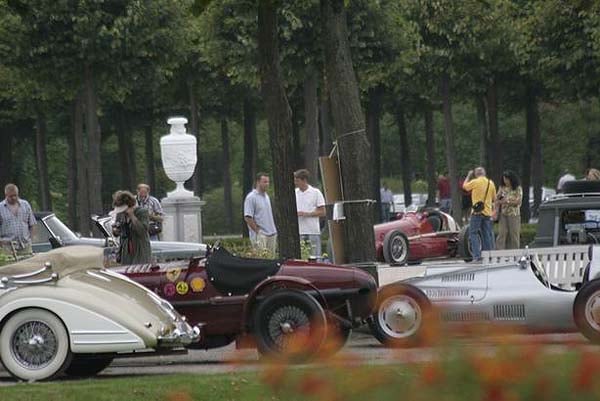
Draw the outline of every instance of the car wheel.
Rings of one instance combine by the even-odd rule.
[[[327,324],[324,310],[315,298],[299,290],[286,289],[277,291],[267,296],[258,306],[255,312],[253,324],[253,330],[258,350],[263,355],[288,358],[295,361],[303,361],[311,359],[318,353],[326,338]]]
[[[379,293],[375,313],[369,318],[369,324],[371,331],[378,341],[387,346],[394,347],[408,347],[422,345],[425,341],[423,328],[431,322],[431,303],[425,294],[418,288],[407,285],[395,285],[384,289]]]
[[[591,341],[595,343],[600,343],[600,279],[595,279],[583,285],[576,296],[573,307],[573,314],[576,325],[582,334]]]
[[[65,371],[65,374],[72,377],[89,377],[94,376],[109,366],[115,357],[112,355],[79,355],[75,354],[69,366]]]
[[[385,262],[390,264],[403,265],[408,261],[409,253],[409,242],[406,236],[397,230],[393,230],[385,234],[383,241],[383,254]]]
[[[10,374],[19,379],[29,381],[49,380],[62,374],[71,361],[72,356],[70,350],[68,333],[62,321],[52,313],[41,309],[25,309],[16,313],[7,320],[0,333],[0,358],[5,368]]]

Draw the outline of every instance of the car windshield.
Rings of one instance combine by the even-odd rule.
[[[59,237],[62,241],[69,240],[76,240],[77,236],[64,224],[55,216],[53,215],[44,219],[44,222],[47,226],[54,236]]]

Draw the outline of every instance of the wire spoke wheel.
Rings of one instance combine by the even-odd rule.
[[[28,369],[39,369],[48,365],[56,355],[57,351],[57,340],[56,335],[49,326],[43,322],[37,321],[30,321],[23,324],[14,332],[11,343],[11,351],[15,359],[24,367]]]
[[[72,356],[70,350],[68,333],[63,323],[55,314],[42,309],[32,308],[19,311],[7,320],[0,333],[0,358],[7,371],[12,375],[22,380],[48,380],[60,375],[71,362]]]
[[[300,290],[287,289],[276,291],[266,296],[256,308],[253,319],[253,331],[259,352],[264,355],[289,358],[295,361],[303,361],[310,359],[318,353],[325,340],[326,332],[326,321],[324,309],[315,298]]]

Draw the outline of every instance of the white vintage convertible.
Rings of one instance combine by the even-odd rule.
[[[198,340],[199,330],[190,326],[169,304],[150,291],[119,274],[104,269],[104,253],[102,248],[86,246],[73,246],[58,249],[18,262],[0,267],[0,358],[7,371],[16,378],[29,381],[51,379],[64,373],[75,376],[85,376],[94,375],[108,366],[115,357],[158,351],[169,352]]]

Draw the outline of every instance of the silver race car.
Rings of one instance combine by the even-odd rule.
[[[462,265],[450,267],[429,268],[424,276],[382,286],[379,291],[376,311],[369,322],[372,333],[379,341],[388,346],[400,347],[417,345],[423,342],[426,324],[436,319],[451,328],[469,323],[500,325],[515,327],[521,332],[542,333],[580,332],[593,342],[600,343],[600,246],[590,246],[590,261],[584,275],[584,282],[575,290],[565,290],[552,285],[549,281],[546,273],[535,256],[523,257],[519,262],[495,265]]]

